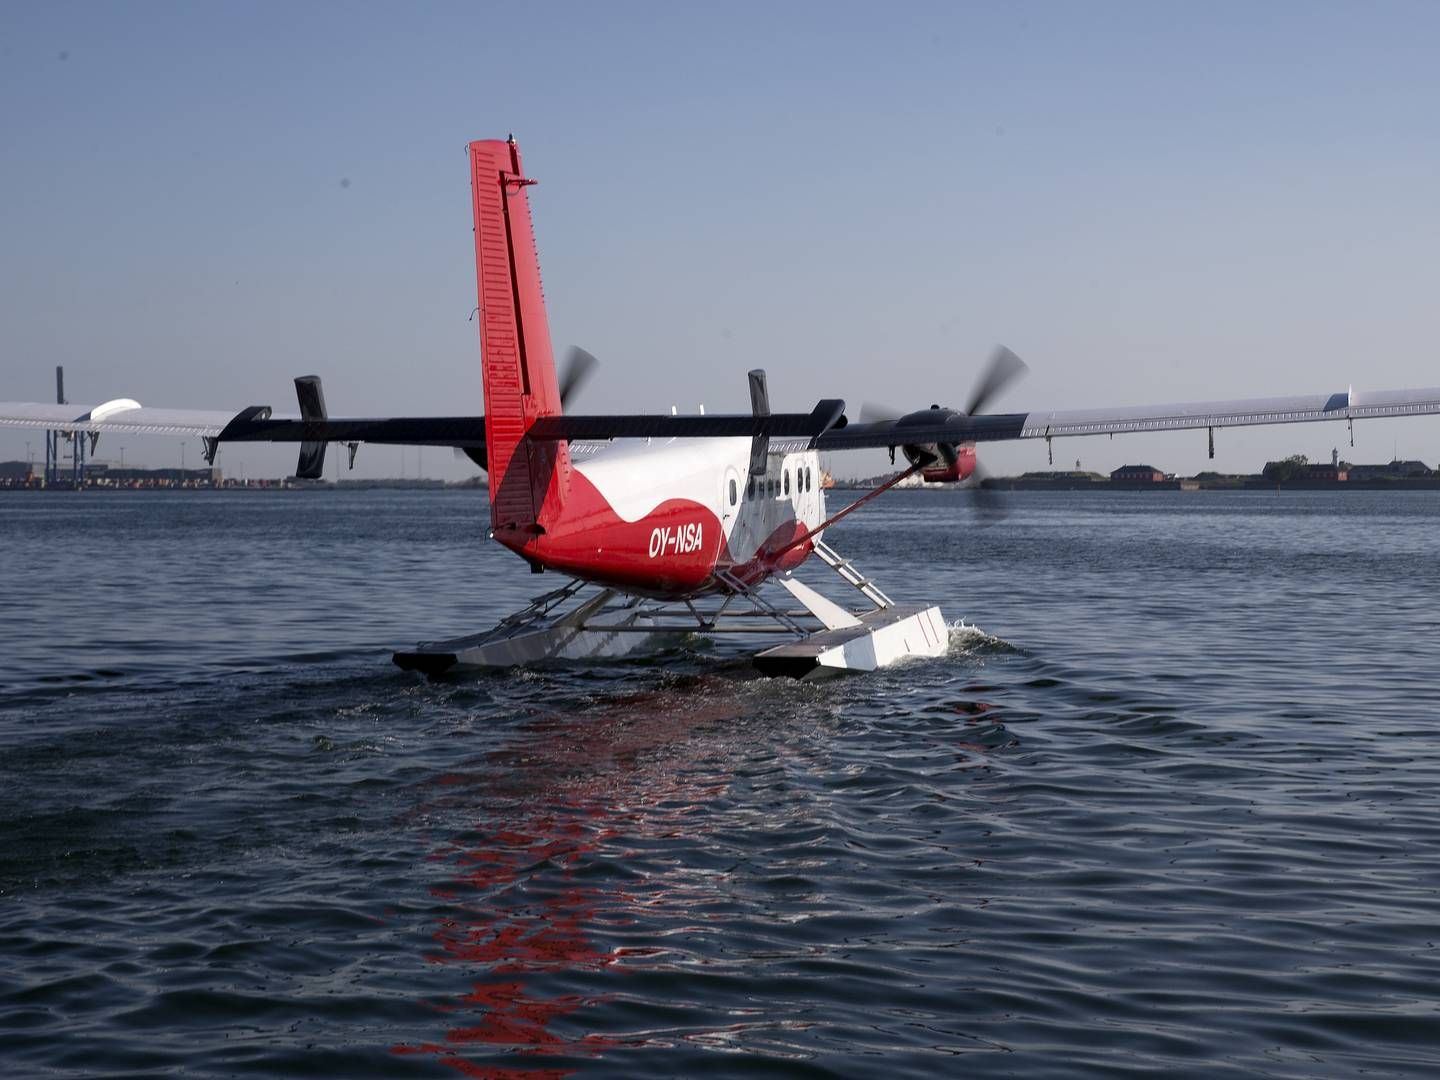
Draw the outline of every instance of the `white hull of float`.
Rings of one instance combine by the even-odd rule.
[[[489,631],[461,638],[419,643],[414,650],[394,654],[394,662],[402,668],[433,674],[450,671],[527,666],[546,662],[621,658],[636,653],[655,650],[676,641],[676,633],[650,629],[655,620],[640,604],[614,604],[615,591],[603,590],[589,600],[562,614],[527,609],[526,618],[512,617]]]
[[[756,668],[764,674],[808,678],[851,671],[860,672],[873,671],[911,658],[944,656],[948,648],[949,630],[937,605],[895,606],[860,614],[857,625],[819,631],[799,640],[765,650],[755,657]]]
[[[432,675],[459,670],[523,666],[555,661],[612,659],[673,645],[690,634],[784,635],[792,640],[757,653],[753,662],[762,674],[800,678],[876,670],[914,657],[940,657],[947,651],[949,632],[937,605],[897,605],[849,563],[817,539],[815,549],[823,561],[869,601],[869,607],[851,612],[789,574],[769,579],[787,592],[800,607],[779,607],[762,596],[759,591],[721,573],[717,576],[730,591],[694,601],[655,601],[574,581],[537,599],[487,632],[463,638],[421,643],[413,650],[394,654],[398,666]],[[579,595],[588,588],[598,591],[583,601]]]

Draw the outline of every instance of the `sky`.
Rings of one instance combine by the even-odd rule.
[[[1032,369],[994,408],[1015,411],[1440,384],[1436,257],[1440,249],[1440,4],[1380,3],[639,4],[85,3],[9,1],[0,22],[0,400],[51,401],[59,363],[73,403],[127,396],[157,407],[294,409],[293,376],[321,374],[332,416],[482,413],[465,143],[514,132],[524,154],[554,343],[583,345],[603,362],[579,404],[584,411],[746,411],[748,368],[767,368],[773,408],[807,412],[823,396],[908,409],[963,402],[988,352],[1004,342]],[[1220,431],[1212,464],[1201,432],[1056,441],[1055,464],[1105,471],[1138,460],[1169,471],[1250,471],[1284,455],[1440,461],[1440,426],[1433,417],[1357,424],[1352,451],[1342,424]],[[463,476],[475,470],[446,451],[361,447],[353,476]],[[282,475],[294,469],[292,448],[233,446],[220,452],[227,474]],[[996,474],[1048,467],[1045,444],[1036,441],[981,448],[981,461]],[[178,464],[175,440],[127,438],[126,463]],[[40,434],[0,431],[0,460],[44,453]],[[836,458],[840,475],[880,472],[880,454]],[[115,439],[102,437],[98,457],[117,459]]]

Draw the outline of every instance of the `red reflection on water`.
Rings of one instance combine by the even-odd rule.
[[[615,1047],[643,1044],[594,1033],[565,1034],[551,1027],[607,996],[543,995],[531,983],[550,973],[609,972],[619,959],[647,955],[655,950],[600,947],[588,933],[602,911],[607,927],[635,922],[643,903],[600,873],[596,884],[575,882],[575,876],[612,840],[677,833],[677,817],[654,810],[660,802],[687,808],[720,795],[729,779],[687,780],[685,745],[693,740],[696,726],[737,715],[732,696],[697,702],[695,694],[668,693],[615,703],[601,715],[540,724],[521,732],[517,743],[490,755],[489,767],[435,778],[440,793],[431,808],[477,814],[462,837],[445,842],[428,858],[451,866],[451,880],[429,889],[432,896],[452,906],[431,937],[437,948],[425,957],[433,964],[460,965],[483,979],[471,982],[469,990],[435,1006],[439,1012],[468,1019],[446,1031],[442,1041],[394,1045],[394,1054],[426,1054],[467,1076],[495,1080],[550,1080],[570,1075],[574,1068],[495,1064],[463,1057],[466,1047],[525,1056],[593,1056]],[[663,882],[646,881],[651,904]]]

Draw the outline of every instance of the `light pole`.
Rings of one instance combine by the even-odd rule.
[[[179,480],[180,486],[183,486],[185,477],[185,441],[180,441],[181,458],[181,462],[180,466],[181,470],[180,481]]]
[[[124,461],[125,447],[119,447],[120,462],[120,466],[123,471],[124,468]]]

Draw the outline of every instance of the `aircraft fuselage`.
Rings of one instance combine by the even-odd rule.
[[[727,573],[750,585],[801,564],[812,549],[810,535],[826,518],[818,454],[812,451],[771,453],[764,476],[749,477],[750,439],[673,439],[573,447],[563,513],[537,535],[498,531],[494,537],[536,565],[582,579],[650,596],[687,597],[724,588],[716,574]]]

